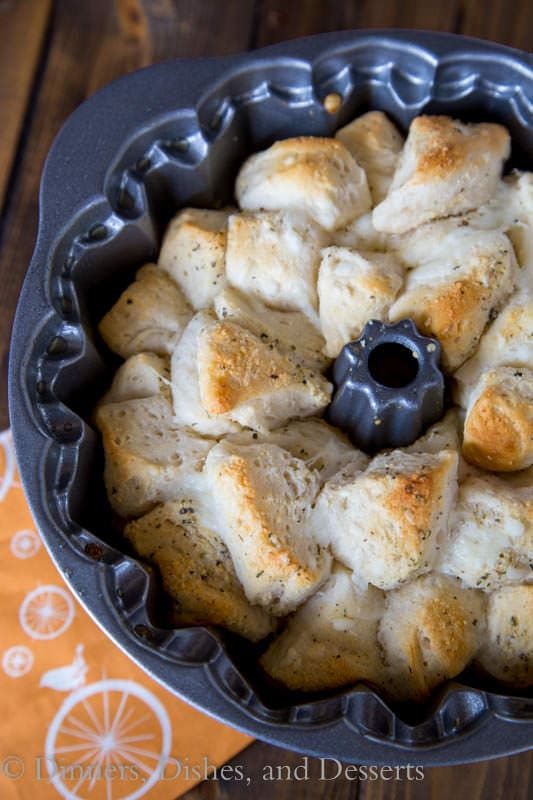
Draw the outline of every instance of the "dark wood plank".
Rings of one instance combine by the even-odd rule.
[[[165,59],[198,57],[207,55],[222,56],[247,49],[253,19],[253,4],[247,0],[233,0],[223,6],[214,0],[114,0],[115,13],[107,15],[101,43],[91,70],[87,90],[87,96],[117,76]]]
[[[302,0],[298,2],[287,2],[287,0],[263,0],[257,4],[255,37],[252,43],[254,47],[260,47],[297,37],[306,36],[322,32],[349,29],[357,27],[360,13],[360,3],[341,0],[330,0],[326,3],[309,0]]]
[[[406,28],[439,31],[453,31],[460,5],[459,0],[449,0],[445,3],[431,2],[424,0],[412,0],[408,3],[397,0],[386,0],[378,3],[371,0],[362,0],[360,7],[359,28]]]
[[[533,17],[531,3],[522,1],[510,3],[506,0],[469,0],[463,7],[459,32],[471,36],[492,40],[530,52],[533,48],[532,21]]]
[[[359,800],[490,800],[507,796],[515,800],[527,800],[532,796],[533,788],[532,770],[533,758],[531,754],[523,755],[484,762],[478,764],[441,768],[426,769],[424,779],[420,781],[392,781],[378,780],[374,782],[361,782],[360,787]]]
[[[413,0],[408,4],[400,0],[385,0],[381,3],[374,0],[362,0],[358,2],[345,2],[345,0],[331,0],[327,3],[314,2],[313,0],[303,0],[299,3],[288,3],[283,0],[264,0],[260,4],[257,22],[258,30],[254,43],[257,47],[296,37],[311,35],[318,32],[363,28],[403,27],[447,31],[454,29],[459,13],[459,0],[450,0],[446,3],[429,3],[425,0]]]
[[[60,0],[55,8],[48,55],[42,79],[42,84],[28,123],[25,150],[19,164],[18,175],[7,206],[3,228],[0,255],[0,284],[2,288],[2,314],[0,318],[0,429],[8,423],[5,396],[5,381],[10,327],[21,283],[32,252],[37,223],[39,178],[46,154],[54,137],[67,116],[85,98],[87,78],[100,43],[102,27],[109,14],[109,4],[103,0],[73,4],[65,0]]]
[[[0,142],[0,215],[2,210],[6,190],[12,168],[36,70],[51,9],[51,0],[3,0],[0,4],[0,107],[2,111],[2,134]],[[32,24],[28,25],[28,19],[32,19]]]
[[[228,763],[241,768],[244,775],[251,777],[251,785],[241,782],[216,780],[202,783],[185,794],[185,800],[237,800],[249,798],[252,789],[254,800],[268,800],[287,797],[291,800],[353,800],[479,800],[491,800],[507,796],[513,800],[529,800],[533,795],[533,753],[528,753],[472,765],[423,769],[423,779],[412,767],[409,780],[405,768],[397,775],[392,769],[379,777],[369,771],[366,780],[360,780],[353,774],[343,772],[334,780],[323,780],[336,774],[336,766],[328,761],[323,769],[320,759],[310,758],[256,741]],[[297,766],[302,776],[302,766],[307,760],[307,778],[303,780],[289,779],[286,770],[292,775]],[[273,774],[282,776],[279,781],[268,780],[263,776]]]
[[[246,49],[250,40],[253,6],[248,0],[234,0],[221,14],[218,0],[117,0],[83,0],[73,3],[68,0],[57,0],[55,7],[49,50],[42,79],[42,85],[29,119],[25,149],[19,164],[17,179],[7,206],[0,245],[0,283],[2,287],[0,323],[0,430],[8,424],[6,386],[8,347],[13,315],[24,274],[31,257],[37,224],[39,179],[46,154],[56,134],[68,115],[88,96],[101,86],[122,74],[158,60],[205,55],[221,55]]]

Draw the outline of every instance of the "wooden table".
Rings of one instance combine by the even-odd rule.
[[[5,376],[12,319],[21,283],[31,256],[37,223],[39,180],[44,158],[57,131],[74,108],[102,85],[131,70],[165,59],[230,54],[304,35],[350,28],[396,27],[449,31],[490,39],[526,50],[532,49],[530,0],[383,0],[299,0],[120,0],[0,0],[0,421],[0,430],[8,425]],[[310,762],[310,782],[254,783],[255,800],[272,797],[386,800],[395,798],[488,799],[505,797],[520,800],[533,797],[533,755],[527,754],[469,766],[426,770],[425,781],[319,781],[319,763]],[[298,765],[302,757],[256,742],[234,760],[249,774],[258,774],[264,765]],[[249,798],[249,789],[239,783],[207,782],[188,793],[190,800],[220,797]]]

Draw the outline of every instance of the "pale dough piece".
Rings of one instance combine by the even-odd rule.
[[[403,267],[393,255],[371,252],[361,252],[344,247],[330,247],[323,250],[318,279],[319,313],[322,331],[326,341],[326,354],[332,358],[336,358],[345,344],[357,338],[361,333],[367,321],[371,319],[384,320],[403,283]]]
[[[226,264],[228,281],[244,293],[261,300],[265,305],[282,310],[302,311],[317,325],[317,300],[316,285],[321,248],[327,244],[326,234],[302,211],[280,211],[233,215],[229,220]]]
[[[96,413],[96,423],[102,435],[105,458],[104,476],[108,498],[112,507],[121,517],[131,518],[145,513],[156,504],[176,497],[186,491],[202,468],[207,454],[213,443],[178,427],[173,417],[171,405],[168,399],[161,394],[152,397],[109,403],[99,407]]]
[[[368,460],[364,453],[358,451],[338,429],[330,426],[324,420],[313,418],[308,420],[295,420],[275,430],[261,433],[247,430],[228,436],[227,441],[242,444],[264,443],[275,444],[287,451],[293,456],[303,461],[309,469],[317,471],[321,484],[328,480],[341,469],[355,460],[364,466]]]
[[[507,212],[506,231],[513,244],[520,269],[518,273],[518,287],[524,291],[533,293],[533,173],[529,172],[524,173],[516,172],[507,177],[504,181],[507,191],[504,195],[505,208]]]
[[[327,583],[297,611],[281,634],[273,642],[260,659],[260,664],[270,677],[293,690],[313,691],[338,688],[361,681],[368,681],[378,684],[382,682],[384,670],[377,638],[378,623],[384,608],[384,594],[373,586],[361,591],[354,586],[349,571],[337,564]]]
[[[528,688],[533,682],[533,584],[519,586],[505,587],[492,594],[488,600],[487,621],[487,635],[478,657],[478,661],[487,672],[498,680],[514,688]]]
[[[387,664],[389,677],[385,687],[392,698],[398,701],[423,701],[436,686],[460,673],[476,655],[484,635],[484,622],[485,600],[482,592],[462,588],[459,580],[439,575],[431,574],[420,577],[414,581],[387,594],[385,611],[381,621],[378,634]]]
[[[449,522],[450,532],[448,540],[443,543],[436,569],[460,578],[465,585],[489,591],[509,583],[519,583],[529,578],[531,574],[530,562],[533,558],[533,485],[515,488],[493,475],[477,473],[464,478],[460,485],[457,501]]]
[[[354,157],[357,162],[365,171],[374,205],[378,203],[387,195],[404,143],[404,138],[395,126],[382,111],[371,111],[362,115],[336,132],[335,137],[343,143]]]
[[[452,408],[447,412],[443,418],[435,423],[421,436],[410,445],[402,449],[406,452],[438,453],[442,450],[450,450],[456,452],[460,450],[460,431],[462,428],[462,423],[457,408]]]
[[[209,306],[216,295],[226,284],[225,270],[226,224],[232,210],[217,211],[202,209],[186,208],[179,212],[170,222],[163,239],[158,265],[169,274],[180,287],[193,309],[198,310]]]
[[[123,292],[119,299],[97,326],[102,337],[111,350],[124,358],[143,352],[150,351],[162,355],[171,353],[182,332],[192,315],[191,309],[181,291],[165,273],[153,264],[147,264],[137,272],[135,281]]]
[[[416,228],[400,234],[388,234],[376,232],[375,237],[381,237],[385,247],[395,251],[408,268],[413,268],[432,261],[436,262],[457,259],[466,239],[474,240],[480,231],[490,231],[507,234],[513,243],[523,280],[529,275],[531,284],[533,281],[533,239],[528,249],[528,240],[529,234],[533,235],[533,225],[530,218],[533,212],[533,180],[528,180],[530,173],[513,173],[499,181],[495,192],[486,203],[471,211],[426,223]],[[363,218],[352,223],[362,225]],[[521,254],[521,243],[525,252]]]
[[[110,388],[99,402],[99,406],[107,403],[127,400],[147,398],[155,395],[162,394],[170,400],[170,362],[168,357],[157,356],[153,353],[140,353],[129,358],[119,367],[115,374]]]
[[[356,218],[341,228],[331,233],[331,243],[336,246],[354,248],[358,250],[384,252],[392,249],[389,240],[396,238],[375,229],[372,219],[372,213],[370,212]]]

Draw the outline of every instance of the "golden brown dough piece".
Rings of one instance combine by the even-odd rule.
[[[519,586],[509,586],[501,589],[491,595],[488,602],[487,621],[487,634],[477,660],[484,669],[498,680],[514,688],[528,688],[533,682],[533,584]]]
[[[338,688],[361,681],[368,681],[378,684],[383,682],[384,669],[377,640],[377,629],[379,620],[384,608],[384,594],[373,586],[361,591],[354,586],[349,571],[337,564],[327,583],[297,611],[261,658],[260,663],[269,676],[293,690],[313,691]]]
[[[371,208],[371,198],[365,173],[342,143],[334,139],[317,137],[297,137],[279,141],[266,150],[251,156],[242,167],[236,180],[236,194],[240,207],[246,211],[291,209],[303,210],[323,228],[330,231],[340,227]]]
[[[196,432],[203,435],[216,437],[239,430],[240,426],[225,415],[211,416],[203,407],[200,394],[198,357],[199,343],[203,335],[217,324],[217,319],[212,311],[199,311],[194,316],[185,329],[182,336],[175,349],[171,359],[171,372],[173,407],[175,418],[178,425],[192,428]]]
[[[457,676],[476,655],[484,634],[484,611],[485,599],[482,592],[462,588],[458,579],[432,574],[424,576],[387,594],[385,612],[380,623],[378,636],[382,646],[387,664],[388,677],[384,689],[397,701],[423,701],[439,683]]]
[[[419,116],[413,120],[387,196],[373,211],[373,219],[376,229],[391,233],[401,233],[438,218],[457,215],[486,203],[496,190],[500,179],[504,162],[510,155],[510,135],[504,126],[486,123],[468,125],[444,116]]]
[[[445,371],[452,372],[472,355],[492,314],[499,309],[512,293],[516,277],[516,262],[512,245],[506,235],[489,231],[467,231],[454,238],[452,257],[426,263],[408,273],[405,290],[391,307],[388,318],[393,322],[406,318],[412,318],[420,331],[425,335],[437,338],[442,346],[442,363]]]
[[[219,320],[227,320],[235,323],[248,330],[267,344],[271,344],[282,353],[290,355],[307,367],[320,371],[326,370],[331,361],[322,351],[325,345],[324,337],[312,322],[300,311],[281,311],[270,308],[258,299],[247,295],[232,286],[229,286],[214,299],[214,310]]]
[[[190,307],[180,290],[164,272],[153,264],[147,264],[137,272],[135,281],[126,289],[115,304],[99,323],[100,334],[110,349],[124,358],[143,352],[150,351],[160,355],[170,354],[192,314]]]
[[[166,502],[139,519],[128,524],[125,529],[125,534],[138,554],[159,568],[164,589],[173,601],[172,619],[176,625],[219,625],[254,641],[262,639],[272,631],[274,626],[272,618],[261,608],[249,603],[237,578],[229,552],[216,532],[204,526],[198,518],[197,499],[184,496],[176,500]]]
[[[304,417],[320,413],[330,401],[332,387],[322,375],[306,368],[291,358],[280,353],[270,344],[235,323],[225,320],[217,323],[200,334],[198,348],[199,389],[202,406],[210,416],[224,415],[243,426],[259,430],[267,430],[278,427],[293,418]]]
[[[307,522],[309,511],[318,490],[318,475],[306,467],[304,463],[276,445],[270,444],[240,445],[226,441],[215,446],[206,462],[206,471],[220,521],[218,529],[232,556],[238,576],[250,601],[259,604],[278,617],[287,614],[307,599],[329,575],[331,559],[328,552],[322,548],[310,533]]]
[[[533,364],[533,292],[520,291],[513,295],[505,307],[487,329],[482,337],[477,352],[454,374],[454,400],[466,410],[470,402],[470,397],[479,381],[481,374],[486,370],[504,366],[530,369]]]
[[[500,367],[483,373],[471,396],[466,415],[462,452],[468,462],[486,470],[506,472],[524,469],[533,465],[533,371],[524,367]]]
[[[365,471],[363,463],[354,461],[327,482],[321,492],[311,515],[311,528],[319,541],[325,546],[330,545],[335,557],[354,571],[354,577],[362,584],[369,582],[384,590],[391,589],[416,576],[431,569],[440,545],[447,534],[448,518],[455,499],[458,456],[453,450],[443,450],[437,453],[409,453],[399,449],[376,456]]]

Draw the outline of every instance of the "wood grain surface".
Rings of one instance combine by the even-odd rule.
[[[24,119],[30,96],[50,14],[51,0],[21,0],[17,3],[0,3],[0,28],[2,32],[0,52],[0,108],[2,112],[2,140],[0,148],[0,210],[2,205],[11,172],[11,168],[16,156],[20,138],[22,134]],[[28,19],[32,20],[31,26],[28,25]]]
[[[309,0],[59,0],[0,0],[0,103],[2,123],[0,149],[0,429],[7,426],[6,375],[10,331],[18,294],[32,252],[37,223],[39,178],[46,154],[63,121],[83,100],[107,82],[134,69],[169,58],[229,54],[303,35],[350,28],[395,27],[448,31],[486,38],[529,51],[533,45],[531,0],[450,0],[441,3],[430,0],[331,0],[324,2]],[[302,756],[257,742],[233,759],[247,775],[255,776],[252,789],[243,783],[205,782],[188,793],[187,800],[207,800],[211,798],[278,798],[390,800],[433,798],[441,800],[492,800],[497,797],[524,800],[533,797],[533,756],[529,754],[461,767],[427,769],[423,781],[391,780],[350,780],[320,781],[320,762],[309,759],[310,781],[285,781],[273,783],[259,779],[265,766],[302,764]]]

